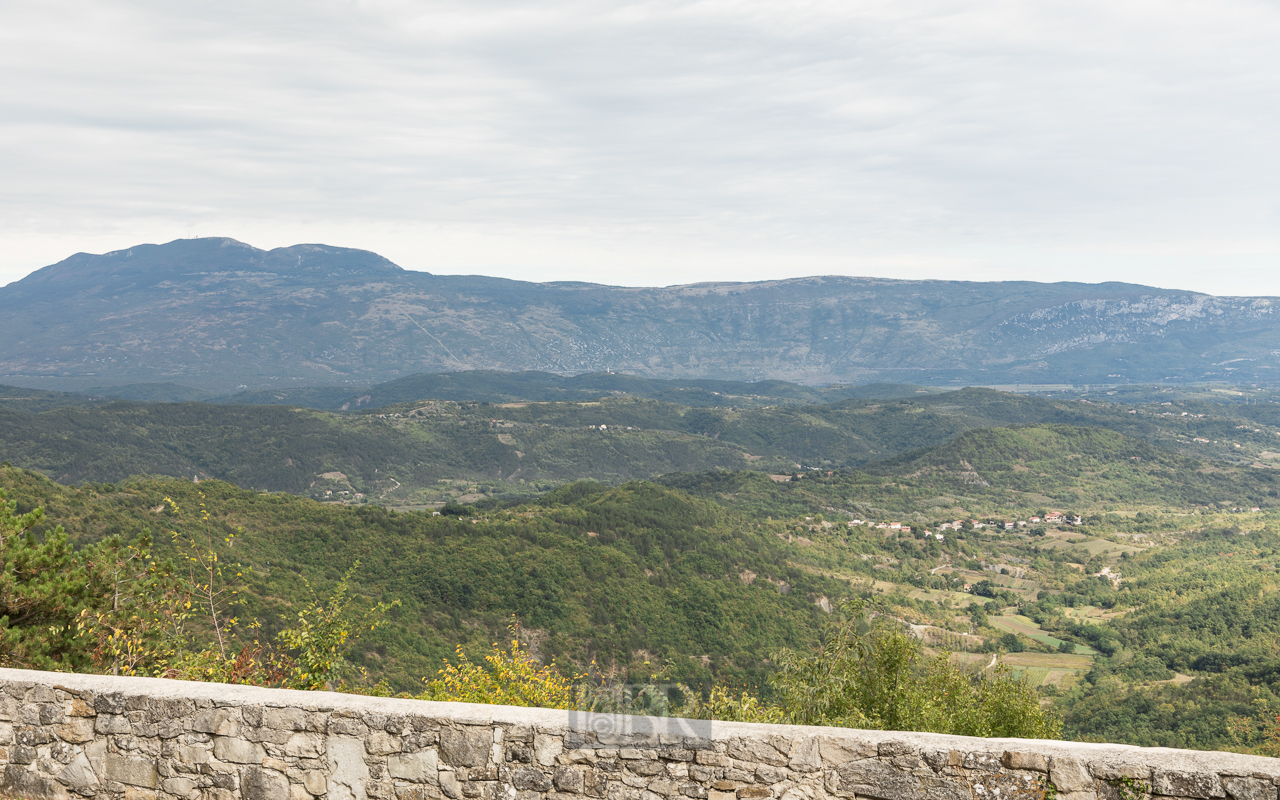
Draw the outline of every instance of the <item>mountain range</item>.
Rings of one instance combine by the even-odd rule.
[[[652,378],[778,379],[810,384],[885,381],[932,385],[1192,381],[1272,382],[1280,363],[1280,319],[1274,297],[1226,297],[1128,284],[926,281],[829,276],[746,283],[705,283],[652,289],[565,282],[535,283],[480,276],[437,275],[406,270],[371,252],[309,244],[264,251],[229,238],[207,238],[138,246],[102,255],[77,254],[0,289],[0,382],[69,389],[126,383],[175,382],[219,393],[325,384],[358,387],[420,373],[479,369],[560,373],[619,371]]]

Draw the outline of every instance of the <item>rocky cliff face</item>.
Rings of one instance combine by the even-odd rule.
[[[418,372],[482,369],[581,372],[610,369],[657,377],[776,378],[800,382],[1035,383],[1222,379],[1273,382],[1280,365],[1280,319],[1271,298],[1227,298],[1123,284],[980,283],[824,277],[744,284],[724,283],[641,289],[574,283],[530,283],[471,276],[439,276],[403,270],[373,253],[310,244],[264,252],[228,239],[204,239],[143,246],[101,256],[77,255],[0,289],[0,383],[60,377],[92,384],[171,380],[216,390],[307,382],[367,384]]]

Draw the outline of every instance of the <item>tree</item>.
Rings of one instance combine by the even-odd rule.
[[[278,639],[295,652],[290,682],[292,688],[314,690],[333,687],[348,665],[345,654],[364,632],[375,630],[385,624],[385,615],[391,608],[401,605],[398,600],[390,603],[380,602],[362,612],[356,606],[350,588],[350,580],[359,567],[358,560],[346,573],[329,599],[322,604],[317,597],[299,612],[294,626],[281,631]]]
[[[1011,675],[1003,665],[986,674],[966,671],[951,663],[945,654],[926,659],[922,643],[884,615],[872,615],[861,601],[847,601],[827,620],[824,643],[818,653],[806,655],[784,650],[775,655],[780,670],[771,679],[785,723],[844,726],[886,730],[925,731],[987,737],[1056,738],[1061,732],[1061,722],[1053,713],[1042,708],[1032,687]]]
[[[44,510],[38,507],[24,514],[17,514],[17,501],[10,501],[0,489],[0,662],[6,666],[24,666],[29,668],[70,670],[87,666],[89,660],[78,622],[82,611],[92,603],[86,570],[69,543],[65,531],[59,526],[39,540],[33,530],[44,522]]]
[[[456,665],[446,662],[436,678],[425,683],[424,692],[417,697],[426,700],[494,704],[531,707],[570,709],[577,707],[578,693],[573,681],[583,679],[584,675],[563,676],[554,664],[541,665],[519,641],[519,625],[513,620],[509,627],[511,637],[508,649],[503,651],[495,641],[491,652],[483,658],[487,666],[474,663],[458,646]]]

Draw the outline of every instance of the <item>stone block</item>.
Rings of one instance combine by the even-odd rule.
[[[363,737],[369,731],[364,722],[356,718],[348,717],[331,716],[328,722],[328,732],[332,735],[343,735]]]
[[[91,717],[96,716],[96,712],[91,704],[80,698],[74,698],[67,703],[66,712],[68,716],[85,717]]]
[[[388,772],[392,777],[417,783],[436,783],[438,779],[438,756],[436,750],[425,750],[417,753],[392,755],[388,759],[387,764]]]
[[[263,711],[262,726],[283,731],[302,731],[307,729],[307,713],[299,708],[268,708]]]
[[[108,754],[106,758],[106,779],[128,785],[153,789],[157,787],[159,782],[159,777],[156,763],[153,759],[113,754]]]
[[[323,741],[320,735],[315,733],[297,732],[290,736],[284,746],[285,755],[301,758],[317,758],[323,755]]]
[[[241,772],[240,781],[240,792],[242,800],[285,800],[289,795],[289,783],[285,775],[279,772],[258,766],[248,766]]]
[[[1050,760],[1049,767],[1050,779],[1061,795],[1081,791],[1094,790],[1094,784],[1092,775],[1080,760],[1062,757],[1055,757]]]
[[[700,765],[725,767],[732,766],[728,757],[712,750],[698,750],[695,755],[695,761]]]
[[[965,769],[986,771],[987,772],[999,772],[1002,768],[1002,760],[1001,756],[995,753],[983,752],[972,752],[965,755],[963,761],[963,765]]]
[[[200,745],[177,745],[174,757],[181,763],[195,766],[208,762],[211,755],[212,749],[210,745],[198,744]]]
[[[401,752],[404,745],[398,736],[382,731],[371,731],[366,738],[366,748],[368,753],[376,755],[384,755]]]
[[[865,759],[846,763],[836,770],[840,780],[840,788],[844,791],[851,791],[860,797],[876,798],[876,800],[914,800],[925,795],[919,777],[901,771],[876,759]]]
[[[183,776],[178,776],[164,779],[161,784],[161,788],[167,793],[185,797],[197,788],[196,780]]]
[[[70,796],[65,787],[34,772],[26,770],[18,766],[10,764],[5,769],[3,780],[0,784],[0,792],[9,797],[22,798],[26,800],[69,800]]]
[[[120,715],[106,714],[100,714],[95,719],[94,729],[96,733],[107,735],[126,734],[131,733],[132,728],[126,717]]]
[[[419,785],[407,786],[397,785],[394,791],[395,800],[440,800],[443,796],[437,787],[426,785]]]
[[[545,766],[553,766],[556,762],[556,757],[564,751],[564,744],[561,737],[543,734],[534,734],[534,757],[538,764]]]
[[[487,763],[490,755],[491,737],[487,730],[467,728],[463,730],[448,728],[441,731],[439,753],[441,760],[454,767],[468,767],[481,766]]]
[[[367,796],[365,786],[369,779],[369,770],[365,760],[365,744],[358,739],[330,737],[326,745],[326,755],[329,767],[327,786],[328,800],[366,800]]]
[[[1235,800],[1277,800],[1277,788],[1271,781],[1254,778],[1238,777],[1227,777],[1222,779],[1223,785],[1227,795]]]
[[[1152,784],[1154,793],[1167,796],[1199,798],[1203,799],[1225,797],[1225,789],[1218,774],[1156,769],[1153,773]]]
[[[511,777],[511,783],[517,790],[539,792],[546,792],[552,789],[552,780],[540,770],[532,767],[520,767],[513,771]]]
[[[558,791],[570,794],[582,794],[584,785],[584,778],[581,770],[570,767],[559,767],[553,775],[553,783]]]
[[[847,739],[832,737],[819,737],[819,749],[823,764],[829,767],[837,767],[849,761],[865,758],[876,755],[876,749],[870,745]],[[777,767],[783,764],[770,762],[765,762]],[[742,759],[749,761],[762,761],[758,759]]]
[[[1092,769],[1094,776],[1105,781],[1116,781],[1126,778],[1148,782],[1151,778],[1151,768],[1147,765],[1128,763],[1119,763],[1108,762],[1092,764]]]
[[[94,719],[89,717],[68,717],[64,723],[56,727],[54,732],[57,737],[66,742],[81,744],[92,740],[95,736],[94,725]]]
[[[820,769],[822,765],[819,740],[815,737],[804,737],[796,740],[792,747],[788,767],[795,771],[803,773],[814,772]]]
[[[242,728],[239,715],[235,709],[220,709],[206,709],[196,713],[191,728],[196,731],[221,736],[239,736]]]
[[[220,736],[214,739],[213,754],[221,761],[239,764],[261,764],[266,754],[264,748],[259,744],[235,737],[226,737]]]
[[[1035,771],[1044,773],[1049,771],[1048,758],[1038,753],[1015,751],[1006,751],[1002,758],[1002,764],[1006,769]]]
[[[78,754],[57,775],[58,780],[76,790],[89,789],[97,785],[99,780],[93,769],[87,756],[83,752]]]
[[[309,793],[316,796],[324,794],[327,790],[327,781],[325,773],[320,770],[309,770],[303,775],[302,784]]]
[[[444,795],[452,800],[461,800],[463,795],[461,785],[455,773],[451,771],[440,771],[438,778],[440,787]]]

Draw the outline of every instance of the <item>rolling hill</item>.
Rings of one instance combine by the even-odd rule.
[[[223,479],[244,487],[327,498],[398,506],[500,495],[528,495],[588,476],[611,484],[672,473],[720,469],[780,473],[865,467],[915,450],[943,445],[970,431],[1030,424],[1102,427],[1158,446],[1164,452],[1230,466],[1278,464],[1280,432],[1274,404],[1254,406],[1199,403],[1124,405],[1046,399],[978,389],[830,403],[744,407],[691,406],[645,398],[609,395],[585,401],[487,403],[425,400],[351,412],[328,412],[287,406],[192,403],[136,403],[14,388],[0,393],[14,398],[0,401],[0,458],[66,483],[117,482],[137,473]],[[702,401],[704,387],[689,392]]]

